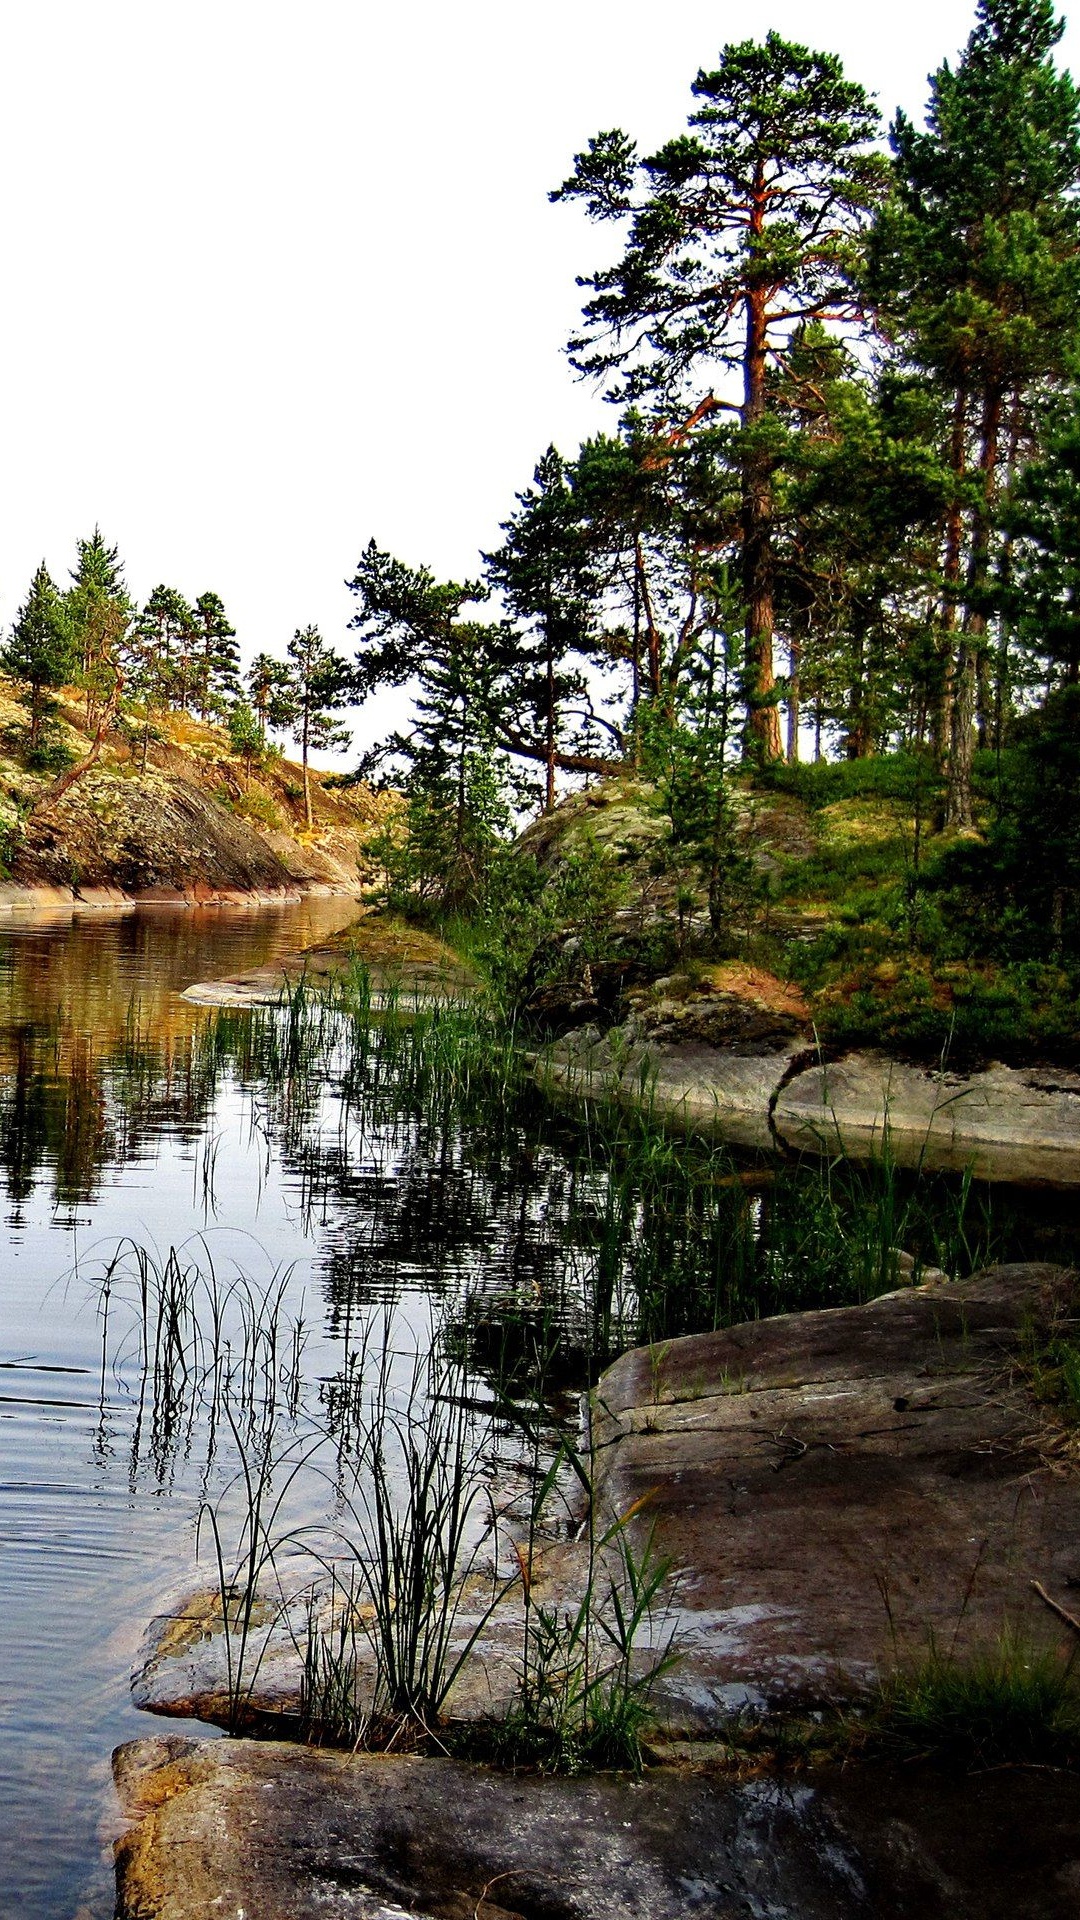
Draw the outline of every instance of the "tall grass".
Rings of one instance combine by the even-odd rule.
[[[403,988],[374,989],[370,976],[358,968],[329,996],[296,985],[279,1008],[255,1011],[240,1034],[233,1014],[210,1023],[205,1045],[233,1053],[259,1125],[276,1134],[303,1172],[305,1203],[313,1216],[333,1184],[347,1189],[351,1168],[381,1154],[449,1169],[483,1257],[468,1315],[474,1341],[485,1311],[520,1357],[535,1336],[560,1332],[590,1373],[628,1344],[659,1340],[765,1314],[863,1301],[930,1267],[953,1274],[972,1270],[995,1254],[999,1236],[990,1200],[970,1179],[904,1174],[885,1153],[871,1165],[817,1159],[746,1167],[721,1146],[673,1136],[649,1112],[647,1086],[637,1114],[598,1102],[575,1116],[555,1115],[529,1079],[515,1030],[481,1000],[425,1002]]]
[[[378,1351],[365,1446],[352,1465],[351,1484],[341,1492],[347,1521],[342,1529],[351,1564],[350,1588],[363,1602],[361,1613],[375,1671],[366,1718],[372,1725],[401,1724],[434,1730],[464,1664],[508,1583],[499,1579],[490,1535],[493,1518],[483,1461],[490,1435],[471,1418],[465,1372],[434,1347],[415,1355],[404,1391],[393,1389],[388,1329]],[[467,1608],[476,1614],[472,1627],[461,1633]]]
[[[1080,1691],[1072,1660],[1049,1651],[1034,1648],[1008,1630],[995,1643],[973,1656],[944,1655],[932,1645],[922,1662],[901,1668],[884,1683],[875,1729],[910,1751],[981,1769],[1023,1764],[1076,1764],[1080,1756]]]
[[[173,1460],[188,1449],[201,1422],[210,1458],[223,1416],[245,1433],[249,1445],[273,1430],[280,1410],[295,1415],[299,1406],[306,1333],[302,1318],[286,1311],[291,1270],[279,1268],[261,1282],[235,1265],[222,1272],[202,1235],[161,1255],[131,1240],[121,1241],[88,1279],[101,1324],[101,1396],[103,1405],[111,1378],[137,1400],[138,1414],[133,1434],[134,1466],[144,1448],[163,1481]]]

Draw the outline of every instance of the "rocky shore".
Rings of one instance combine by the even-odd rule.
[[[1071,1772],[962,1778],[876,1761],[772,1773],[741,1765],[729,1740],[747,1715],[768,1725],[868,1706],[891,1671],[940,1647],[960,1663],[1000,1643],[1002,1632],[1065,1657],[1076,1649],[1071,1597],[1080,1584],[1080,1485],[1073,1434],[1038,1389],[1038,1353],[1077,1317],[1077,1277],[1057,1267],[998,1267],[964,1281],[905,1289],[860,1307],[778,1317],[623,1355],[592,1396],[591,1454],[597,1505],[669,1557],[673,1571],[661,1631],[676,1630],[680,1659],[654,1692],[653,1758],[664,1763],[639,1782],[602,1776],[584,1782],[503,1776],[441,1760],[318,1753],[290,1744],[149,1739],[118,1751],[116,1774],[129,1829],[117,1854],[120,1920],[190,1920],[218,1906],[272,1920],[321,1912],[558,1920],[759,1914],[802,1920],[844,1916],[1015,1915],[1018,1889],[1046,1916],[1072,1914],[1080,1889],[1080,1781]],[[156,1622],[137,1686],[138,1703],[164,1712],[222,1717],[220,1622],[189,1606]],[[296,1714],[300,1659],[281,1626],[259,1688],[267,1714]],[[459,1710],[473,1718],[505,1661],[507,1634],[498,1621],[477,1647]],[[542,1574],[548,1603],[572,1605],[583,1575],[584,1545],[555,1550]]]
[[[1080,1072],[1055,1066],[1010,1067],[997,1062],[969,1072],[952,1070],[946,1061],[933,1069],[868,1050],[830,1055],[819,1048],[790,988],[756,971],[731,965],[712,969],[704,984],[674,1000],[655,994],[641,999],[626,1022],[603,1033],[594,1025],[574,1029],[536,1056],[536,1074],[551,1092],[574,1101],[609,1099],[633,1109],[648,1108],[661,1123],[751,1149],[846,1155],[858,1159],[887,1156],[907,1169],[967,1171],[979,1179],[1066,1188],[1080,1185]]]
[[[329,1753],[271,1742],[150,1739],[118,1750],[114,1775],[130,1828],[118,1849],[118,1920],[203,1920],[212,1913],[260,1920],[548,1920],[934,1920],[1015,1920],[1023,1912],[1048,1920],[1074,1920],[1080,1891],[1077,1783],[1073,1777],[1009,1771],[970,1782],[894,1765],[862,1770],[823,1769],[810,1778],[733,1780],[700,1766],[650,1771],[643,1780],[513,1778],[445,1760]]]
[[[109,735],[96,762],[61,793],[50,778],[30,772],[0,743],[0,912],[117,910],[136,902],[197,905],[280,904],[313,892],[360,896],[377,871],[365,848],[390,803],[361,786],[339,789],[311,773],[312,817],[308,823],[302,797],[302,770],[278,756],[247,772],[218,728],[174,714],[167,735],[149,742],[145,756],[120,731]],[[89,745],[79,730],[82,715],[73,706],[64,710],[75,754]],[[0,722],[9,717],[13,706],[0,689]]]

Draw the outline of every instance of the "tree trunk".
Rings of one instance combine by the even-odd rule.
[[[800,695],[799,684],[800,643],[793,637],[789,642],[788,694],[786,705],[786,760],[789,765],[799,764]]]
[[[745,294],[746,332],[743,361],[744,385],[742,429],[749,438],[742,455],[742,567],[746,609],[746,653],[744,679],[747,705],[748,745],[754,758],[763,761],[782,759],[780,722],[774,698],[773,640],[774,618],[771,465],[769,454],[753,444],[753,435],[766,411],[766,288],[752,283]],[[749,233],[754,240],[763,233],[766,204],[765,170],[760,161],[756,167]]]
[[[308,714],[305,710],[302,734],[302,757],[303,787],[306,827],[308,832],[312,831],[313,821],[308,760],[309,742],[309,727]]]
[[[951,754],[955,668],[952,643],[957,621],[963,531],[962,510],[959,499],[959,483],[966,469],[966,432],[967,388],[962,383],[955,394],[950,442],[950,463],[957,485],[946,514],[943,568],[944,591],[941,612],[941,638],[939,650],[939,683],[936,688],[933,728],[935,753],[940,773],[948,779]]]
[[[30,816],[58,802],[72,786],[89,772],[98,759],[106,734],[118,708],[123,685],[122,674],[114,668],[114,684],[104,705],[100,710],[95,737],[88,752],[83,759],[67,770],[41,794],[30,809]]]
[[[968,832],[974,827],[972,784],[979,663],[986,646],[986,614],[971,604],[986,583],[989,561],[991,524],[1002,409],[1001,388],[989,385],[984,391],[980,436],[980,466],[983,492],[974,516],[967,580],[968,601],[957,656],[953,690],[948,780],[946,800],[946,825]]]
[[[552,813],[555,803],[555,686],[552,629],[552,620],[550,610],[545,625],[546,660],[545,725],[545,745],[546,759],[545,782],[545,813]]]
[[[649,693],[651,699],[658,700],[661,692],[660,653],[660,640],[654,617],[640,537],[635,540],[635,570],[641,597],[641,603],[645,618]]]

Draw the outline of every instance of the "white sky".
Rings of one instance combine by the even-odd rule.
[[[222,594],[247,658],[262,647],[280,653],[295,627],[313,621],[341,647],[354,602],[343,586],[368,538],[445,576],[470,575],[551,439],[568,453],[615,414],[573,377],[561,350],[580,312],[574,276],[599,264],[606,239],[577,209],[546,202],[591,133],[620,124],[646,148],[684,125],[693,75],[728,41],[777,31],[842,55],[848,74],[875,91],[887,119],[898,104],[920,115],[929,72],[967,40],[975,0],[916,0],[888,8],[863,0],[776,0],[762,13],[730,0],[460,0],[454,5],[313,0],[6,0],[0,34],[0,252],[6,271],[0,315],[0,623],[7,627],[40,557],[65,581],[77,538],[98,523],[124,556],[130,588],[141,600],[160,579],[193,596],[210,587]],[[1069,29],[1058,58],[1080,69],[1077,31]],[[365,713],[358,736],[380,731]]]

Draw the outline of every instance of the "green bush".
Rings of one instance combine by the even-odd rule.
[[[1002,765],[997,814],[984,841],[963,841],[943,852],[927,876],[927,884],[941,895],[942,912],[952,925],[959,950],[1015,962],[1054,962],[1080,977],[1080,686],[1063,687],[1018,726],[1015,747]]]
[[[1005,1634],[995,1646],[971,1658],[944,1657],[933,1646],[923,1663],[895,1674],[883,1687],[879,1726],[910,1749],[981,1769],[1022,1764],[1075,1765],[1080,1758],[1080,1694],[1070,1660],[1024,1645],[1015,1635]]]
[[[914,955],[902,962],[883,965],[824,990],[815,1008],[815,1022],[824,1040],[841,1047],[870,1046],[922,1059],[948,1058],[955,1065],[984,1063],[992,1058],[1023,1065],[1036,1056],[1067,1060],[1080,1056],[1080,993],[1061,970],[1033,965],[1007,968],[940,966]]]
[[[851,760],[795,764],[767,763],[756,776],[756,783],[774,791],[792,794],[816,811],[847,799],[873,797],[900,800],[929,814],[940,800],[941,784],[926,756],[914,753],[898,753]]]

